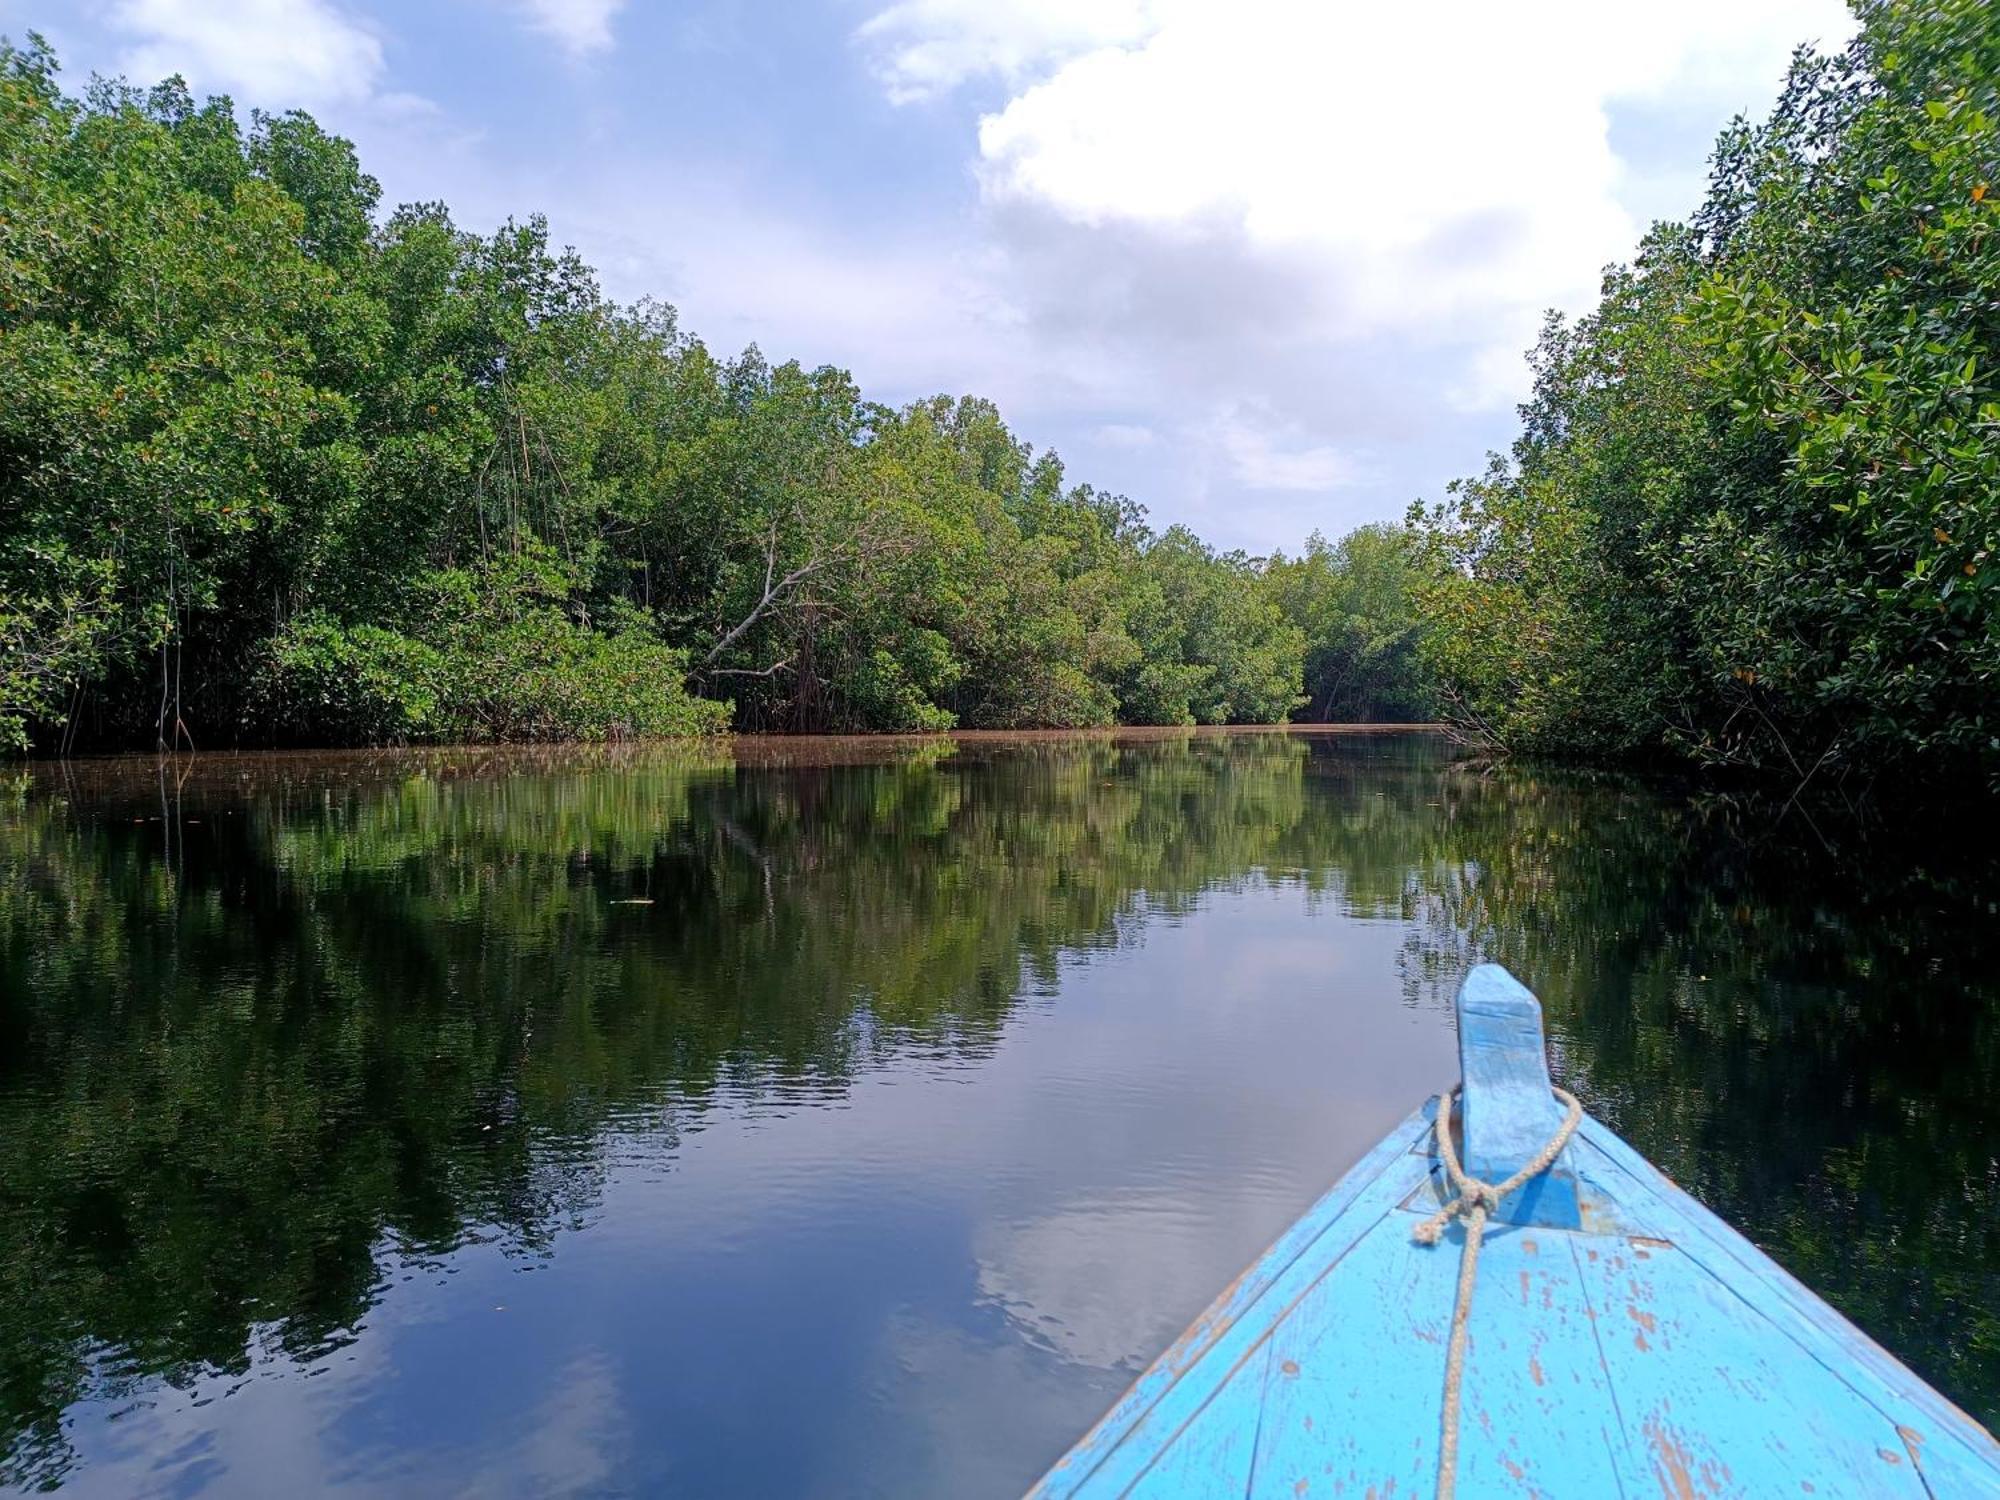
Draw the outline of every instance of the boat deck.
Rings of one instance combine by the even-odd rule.
[[[1486,1234],[1470,1320],[1458,1470],[1459,1496],[1963,1496],[2000,1494],[2000,1451],[1982,1429],[1587,1115],[1550,1177],[1509,1198]],[[1411,1233],[1443,1200],[1431,1104],[1409,1117],[1232,1285],[1033,1492],[1034,1496],[1429,1496],[1436,1479],[1445,1356],[1464,1230],[1456,1220],[1436,1247],[1418,1245]],[[1478,970],[1460,1004],[1469,1170],[1494,1182],[1505,1177],[1479,1135],[1525,1162],[1549,1135],[1547,1109],[1516,1120],[1492,1103],[1513,1085],[1548,1097],[1536,1006],[1532,1069],[1523,1070],[1518,1012],[1495,1034],[1488,1022],[1527,995],[1503,970]]]

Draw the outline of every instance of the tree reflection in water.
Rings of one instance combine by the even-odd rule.
[[[1440,1007],[1475,957],[1505,961],[1543,995],[1563,1078],[1640,1149],[1978,1416],[2000,1412],[2000,1223],[1994,1216],[2000,1058],[1995,867],[1862,840],[1830,852],[1800,817],[1620,779],[1460,768],[1434,739],[1174,734],[743,743],[728,748],[230,758],[31,767],[0,793],[0,1414],[12,1484],[59,1483],[75,1460],[64,1416],[75,1404],[317,1358],[353,1339],[393,1276],[481,1241],[540,1258],[592,1223],[616,1152],[673,1153],[714,1106],[828,1100],[884,1061],[927,1050],[980,1066],[1026,996],[1062,997],[1067,956],[1133,945],[1222,892],[1271,883],[1301,887],[1311,908],[1402,925],[1399,971],[1380,976],[1418,1007]]]

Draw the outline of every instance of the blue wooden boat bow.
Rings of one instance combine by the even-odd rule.
[[[2000,1450],[1990,1435],[1587,1114],[1546,1166],[1482,1212],[1466,1335],[1455,1471],[1460,1496],[1633,1497],[2000,1497]],[[1455,1195],[1438,1147],[1435,1099],[1402,1122],[1229,1287],[1031,1492],[1032,1500],[1108,1496],[1405,1497],[1431,1495],[1440,1483],[1451,1330],[1471,1209],[1449,1215],[1434,1247],[1416,1235]],[[1556,1139],[1566,1112],[1550,1086],[1539,1003],[1509,973],[1490,964],[1472,970],[1458,994],[1463,1171],[1478,1183],[1503,1185]]]

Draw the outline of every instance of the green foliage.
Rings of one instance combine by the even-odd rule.
[[[106,562],[79,562],[62,551],[35,548],[26,559],[38,569],[39,580],[0,597],[0,751],[27,748],[29,726],[35,722],[62,723],[66,693],[97,670],[116,617],[117,603],[113,589],[114,569]]]
[[[1305,718],[1318,722],[1421,722],[1435,713],[1435,690],[1418,648],[1420,625],[1416,606],[1415,549],[1407,532],[1387,526],[1367,526],[1332,544],[1315,531],[1299,559],[1273,556],[1263,578],[1270,597],[1308,642],[1304,664]]]
[[[1942,778],[2000,778],[2000,620],[1995,611],[2000,525],[2000,201],[2000,18],[1977,1],[1865,3],[1861,35],[1840,57],[1798,56],[1773,116],[1759,128],[1738,122],[1718,142],[1710,194],[1688,228],[1657,228],[1631,267],[1609,272],[1598,311],[1573,326],[1551,324],[1536,354],[1537,386],[1514,457],[1416,521],[1430,561],[1420,591],[1428,653],[1458,714],[1500,741],[1524,748],[1607,754],[1661,752],[1804,777],[1907,770]]]
[[[271,722],[283,724],[307,741],[335,743],[386,743],[425,740],[440,728],[439,693],[445,674],[443,659],[433,647],[396,632],[365,624],[348,626],[322,613],[309,612],[290,619],[265,645],[266,657],[251,689],[254,709]]]
[[[1143,652],[1125,697],[1129,722],[1157,724],[1221,724],[1281,721],[1305,700],[1300,689],[1305,637],[1258,588],[1259,567],[1240,553],[1218,556],[1184,527],[1173,527],[1144,551],[1129,629]]]
[[[377,214],[379,191],[348,145],[302,114],[252,115],[246,132],[226,99],[197,104],[177,79],[145,92],[115,83],[66,97],[46,47],[0,50],[0,639],[0,736],[9,744],[542,738],[702,732],[732,718],[745,729],[855,730],[1280,720],[1300,697],[1301,634],[1256,586],[1259,564],[1147,526],[1137,505],[1067,482],[1060,461],[1017,440],[989,401],[940,397],[894,411],[866,401],[844,371],[714,355],[659,304],[618,307],[536,218],[472,236],[433,203]]]
[[[649,617],[625,604],[609,620],[589,629],[563,612],[563,573],[548,560],[527,555],[478,570],[445,569],[418,580],[407,634],[371,625],[344,625],[319,612],[297,615],[273,636],[252,690],[252,707],[272,735],[291,734],[308,740],[357,742],[590,740],[696,735],[727,727],[728,705],[690,697],[682,690],[685,656],[658,640]]]

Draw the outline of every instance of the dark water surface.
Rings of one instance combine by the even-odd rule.
[[[1564,1081],[1643,1151],[1983,1420],[2000,1415],[2000,881],[1991,855],[1949,866],[1720,799],[1612,780],[1459,769],[1426,737],[1168,736],[740,744],[731,750],[227,758],[31,766],[0,787],[0,1477],[81,1495],[1009,1495],[1032,1479],[1227,1280],[1393,1122],[1456,1074],[1448,999],[1476,956],[1507,961],[1545,999]],[[1943,823],[1915,832],[1934,849],[1969,842]]]

